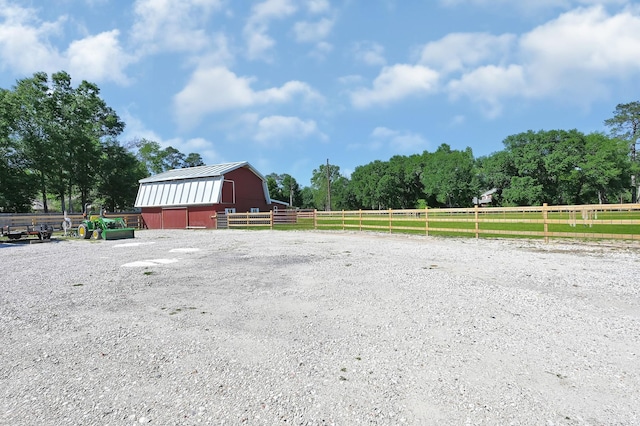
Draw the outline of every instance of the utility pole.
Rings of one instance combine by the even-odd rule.
[[[327,168],[326,166],[327,172],[327,202],[326,211],[331,211],[331,189],[330,170],[329,159],[327,159]]]

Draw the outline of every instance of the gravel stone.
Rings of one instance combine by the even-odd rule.
[[[461,424],[640,425],[640,245],[636,243],[543,242],[522,240],[461,239],[347,232],[143,230],[133,240],[101,241],[56,239],[44,244],[0,244],[0,425],[154,425],[247,424],[256,425]]]

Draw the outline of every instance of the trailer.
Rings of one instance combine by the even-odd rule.
[[[40,224],[38,225],[6,225],[1,228],[1,236],[5,237],[12,241],[19,240],[23,238],[36,237],[41,241],[46,241],[50,240],[54,230],[52,226],[45,224]]]

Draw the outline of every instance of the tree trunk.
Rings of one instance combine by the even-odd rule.
[[[66,211],[65,204],[65,194],[64,190],[62,190],[59,192],[59,196],[61,204],[61,210],[62,212]]]
[[[40,179],[41,192],[42,196],[43,206],[44,213],[48,213],[47,195],[46,186],[45,182],[44,175],[41,174]]]

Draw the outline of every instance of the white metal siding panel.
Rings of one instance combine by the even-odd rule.
[[[166,185],[170,188],[169,189],[167,196],[167,201],[166,199],[167,205],[172,205],[174,202],[176,194],[176,189],[175,185]]]
[[[157,190],[158,186],[157,185],[153,185],[150,187],[149,202],[152,205],[158,205],[158,204],[155,198],[156,198]]]
[[[198,182],[196,181],[191,181],[186,183],[186,185],[188,189],[187,193],[186,204],[191,205],[196,204],[197,188]]]
[[[174,200],[174,205],[181,205],[183,200],[185,199],[185,185],[184,181],[179,181],[181,182],[176,183],[176,200]]]
[[[222,179],[218,179],[213,182],[214,187],[212,193],[212,198],[214,201],[214,203],[218,204],[221,202],[222,192],[222,184],[223,180]]]
[[[212,197],[213,185],[213,181],[209,180],[205,181],[205,188],[203,192],[203,199],[211,199]]]

